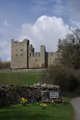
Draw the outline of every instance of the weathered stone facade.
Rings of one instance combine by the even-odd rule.
[[[48,67],[53,64],[54,64],[54,63],[56,56],[56,52],[46,52],[45,47],[46,46],[42,45],[40,47],[40,52],[35,52],[35,50],[31,44],[30,44],[28,39],[27,38],[22,41],[24,42],[14,41],[12,38],[11,43],[11,69],[24,68],[43,68]]]

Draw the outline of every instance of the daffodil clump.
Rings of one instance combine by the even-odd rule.
[[[40,105],[43,110],[45,110],[47,108],[47,104],[43,103],[40,104]]]
[[[24,98],[22,98],[21,97],[20,102],[23,106],[25,106],[28,100]]]

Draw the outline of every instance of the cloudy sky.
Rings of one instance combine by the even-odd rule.
[[[70,31],[72,27],[80,27],[80,0],[0,0],[0,58],[3,60],[10,60],[11,48],[11,39],[23,41],[22,40],[27,37],[36,49],[36,51],[39,51],[39,48],[41,44],[44,44],[46,47],[47,51],[56,51],[57,49],[57,43],[59,38],[64,38],[66,34]]]

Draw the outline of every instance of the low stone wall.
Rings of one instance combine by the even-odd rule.
[[[41,100],[41,90],[38,88],[28,87],[24,86],[22,87],[18,86],[20,87],[16,86],[0,86],[0,107],[9,106],[7,105],[14,104],[21,102],[19,101],[21,97],[22,98],[23,97],[28,99],[28,103],[37,101]]]
[[[24,98],[28,100],[27,104],[28,103],[37,102],[41,100],[42,100],[42,91],[50,92],[50,91],[54,92],[55,91],[59,91],[59,86],[55,85],[50,85],[44,84],[38,85],[40,84],[36,84],[32,86],[14,86],[12,85],[8,86],[10,85],[4,86],[0,86],[0,107],[4,107],[12,104],[16,104],[20,103],[20,98]],[[47,98],[49,96],[46,96],[46,100]],[[50,100],[50,97],[49,98]]]

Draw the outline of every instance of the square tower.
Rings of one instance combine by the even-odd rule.
[[[46,54],[45,47],[46,46],[42,45],[40,47],[40,53],[41,65],[44,69],[45,65],[45,59],[46,61],[45,57],[46,59]]]
[[[11,69],[24,68],[28,68],[28,52],[29,40],[28,39],[24,39],[23,42],[15,41],[12,39],[11,42]]]

